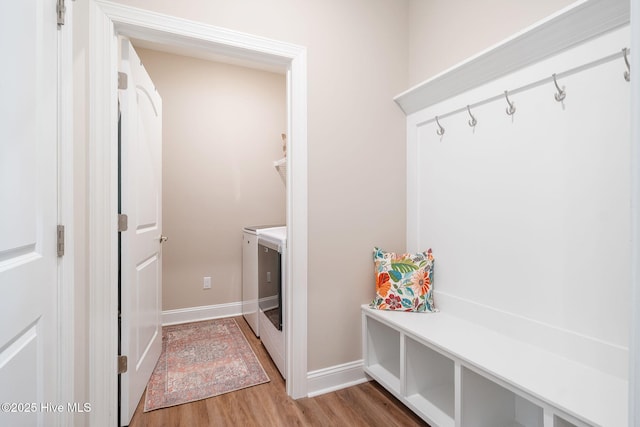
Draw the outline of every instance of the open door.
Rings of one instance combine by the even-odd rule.
[[[120,78],[119,98],[121,113],[120,140],[120,184],[119,199],[120,214],[127,217],[125,228],[123,219],[120,223],[120,250],[120,354],[127,357],[127,370],[120,376],[120,426],[128,425],[134,413],[161,352],[162,338],[161,320],[162,266],[161,245],[165,239],[162,235],[162,184],[161,180],[162,142],[162,101],[133,47],[127,39],[121,41],[120,70],[126,77]]]
[[[57,132],[57,42],[58,38],[55,2],[42,0],[5,2],[0,18],[0,37],[4,59],[0,72],[0,250],[0,403],[0,426],[39,426],[54,425],[60,416],[46,406],[47,402],[58,404],[59,367],[58,318],[58,265],[56,237],[58,212]]]

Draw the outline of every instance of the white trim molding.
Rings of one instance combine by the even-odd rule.
[[[186,323],[237,316],[242,314],[242,302],[235,302],[233,303],[221,304],[178,309],[166,310],[162,312],[162,325],[165,326]]]
[[[286,337],[287,355],[287,393],[294,398],[307,397],[307,107],[307,85],[306,48],[304,47],[216,27],[102,0],[90,0],[90,89],[89,109],[90,113],[89,170],[89,274],[90,396],[93,409],[90,424],[97,426],[114,426],[117,422],[117,378],[116,373],[117,337],[117,226],[116,145],[117,115],[117,36],[122,35],[159,44],[200,50],[261,63],[278,64],[288,71],[288,118],[291,143],[287,181],[287,215],[288,249],[285,309],[289,326]]]
[[[118,350],[117,309],[117,197],[117,93],[116,68],[110,65],[117,62],[117,55],[113,23],[93,0],[89,5],[90,9],[89,94],[89,140],[88,144],[89,178],[89,253],[88,257],[89,271],[89,399],[92,406],[88,425],[111,427],[118,424],[117,354]]]
[[[364,383],[370,380],[364,372],[363,365],[363,359],[331,367],[309,372],[308,377],[308,397],[313,397],[353,386]]]

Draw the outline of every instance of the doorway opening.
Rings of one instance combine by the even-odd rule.
[[[136,59],[126,63],[146,76],[151,84],[145,92],[138,89],[142,83],[130,76],[125,91],[137,91],[139,108],[146,105],[144,93],[157,93],[161,99],[162,143],[161,178],[155,188],[161,188],[161,226],[154,233],[168,236],[168,243],[154,245],[161,248],[162,308],[155,304],[146,304],[147,319],[157,319],[168,325],[205,320],[212,317],[228,317],[235,306],[235,314],[254,301],[244,287],[253,275],[243,270],[253,257],[246,257],[244,240],[240,238],[247,224],[286,224],[286,187],[273,163],[284,156],[281,138],[287,127],[286,68],[264,69],[187,56],[166,51],[164,47],[135,40],[123,41],[122,50],[133,51],[127,55]],[[146,344],[152,345],[155,335],[143,332],[149,328],[135,323],[136,311],[123,310],[121,338],[126,334],[135,345],[122,346],[130,369],[121,375],[121,412],[131,417],[142,392],[144,379],[134,380],[140,371],[152,375],[144,365],[155,361],[147,360]],[[260,339],[283,375],[284,338],[282,330],[269,330],[266,322],[260,322],[264,327]],[[130,153],[128,159],[142,161],[139,165],[128,163],[134,182],[123,187],[129,195],[146,182],[155,182],[153,173],[148,180],[134,178],[142,173],[145,159]],[[260,299],[260,303],[282,308],[278,295]],[[129,275],[124,291],[137,281],[133,273]],[[131,212],[129,228],[139,230],[134,220],[135,212]],[[143,152],[154,152],[156,145],[148,141]],[[144,197],[153,208],[158,200]],[[272,279],[280,278],[279,269],[273,271]],[[150,223],[148,218],[143,228],[147,230]],[[149,132],[138,132],[140,139]],[[147,282],[149,289],[158,285]],[[135,146],[143,143],[130,141]],[[141,195],[154,191],[150,188]],[[138,305],[129,303],[124,308]],[[267,286],[273,292],[275,286]],[[242,304],[239,298],[242,289]]]
[[[117,378],[114,374],[117,350],[117,287],[104,285],[117,283],[117,234],[115,221],[117,209],[117,170],[115,166],[117,158],[117,39],[116,35],[172,46],[184,53],[188,52],[212,55],[223,55],[237,60],[284,66],[287,71],[287,129],[289,166],[287,170],[287,198],[286,217],[288,241],[286,281],[286,321],[290,326],[285,337],[287,358],[287,394],[295,399],[307,396],[307,164],[307,127],[306,48],[280,42],[100,0],[92,0],[91,5],[91,47],[90,69],[93,80],[90,101],[91,140],[89,145],[90,173],[90,279],[90,308],[91,366],[90,391],[96,408],[104,408],[92,412],[90,416],[101,424],[108,420],[113,420],[117,401]]]

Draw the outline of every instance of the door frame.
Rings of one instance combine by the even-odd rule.
[[[76,354],[75,319],[76,296],[74,235],[75,223],[74,208],[75,204],[74,189],[75,180],[74,173],[74,125],[73,92],[74,83],[73,72],[73,2],[67,2],[66,7],[65,24],[58,28],[57,39],[58,82],[57,93],[58,116],[57,121],[57,190],[58,194],[57,223],[65,226],[64,256],[58,258],[57,275],[57,320],[57,335],[55,339],[58,345],[57,387],[58,402],[77,402],[75,382],[77,368],[75,358]],[[56,425],[65,426],[73,424],[74,414],[69,411],[63,411],[56,419]]]
[[[117,185],[117,71],[118,59],[117,36],[121,35],[163,44],[240,57],[257,63],[278,64],[287,68],[288,133],[289,137],[287,178],[287,264],[285,292],[289,296],[285,304],[287,328],[286,340],[287,366],[287,394],[295,399],[307,396],[307,237],[308,233],[307,190],[307,67],[306,48],[295,45],[101,0],[90,0],[90,46],[89,69],[91,80],[89,98],[89,295],[89,389],[92,405],[90,425],[114,425],[117,421],[117,378],[116,373],[117,337]]]

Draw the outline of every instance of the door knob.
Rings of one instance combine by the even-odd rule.
[[[168,237],[167,236],[161,235],[159,239],[159,241],[161,244],[167,241],[168,239]]]

